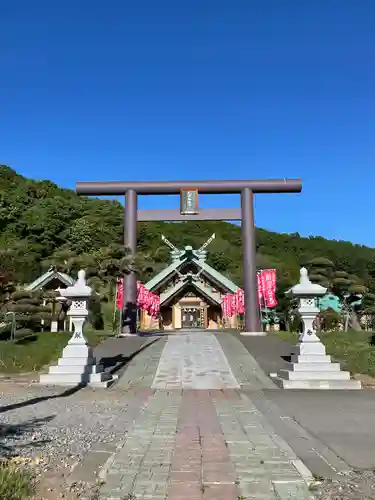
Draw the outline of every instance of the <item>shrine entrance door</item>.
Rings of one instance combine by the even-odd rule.
[[[182,329],[199,328],[204,328],[204,318],[202,314],[201,307],[189,306],[183,306],[181,312],[181,325]]]

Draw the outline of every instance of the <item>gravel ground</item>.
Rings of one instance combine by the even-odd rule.
[[[129,424],[136,416],[143,401],[142,393],[122,392],[114,390],[106,391],[83,389],[66,396],[66,390],[36,387],[23,387],[0,384],[1,401],[0,414],[0,455],[16,457],[15,461],[33,468],[39,482],[44,478],[46,488],[53,491],[50,498],[59,498],[56,494],[57,483],[63,483],[67,479],[77,463],[81,461],[91,449],[113,452],[118,444],[123,442]],[[71,491],[61,498],[92,498],[87,493],[92,487],[75,480],[69,487],[65,484],[64,488]],[[49,497],[38,496],[37,499]]]
[[[322,485],[312,489],[312,493],[316,496],[317,500],[373,500],[375,497],[375,475],[374,471],[354,471],[345,475],[340,475],[337,480],[323,483]]]

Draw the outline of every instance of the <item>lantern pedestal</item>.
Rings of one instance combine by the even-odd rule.
[[[88,345],[83,337],[74,338],[75,333],[63,351],[62,355],[58,360],[57,365],[50,365],[48,373],[40,375],[40,384],[45,385],[51,385],[71,387],[82,385],[88,385],[92,387],[107,388],[114,380],[111,374],[105,372],[102,366],[96,364],[96,360],[93,354],[93,349]]]
[[[106,388],[115,380],[112,375],[104,371],[102,366],[96,364],[96,360],[93,354],[93,348],[88,345],[83,334],[83,326],[88,315],[87,305],[87,301],[91,294],[91,288],[86,285],[85,276],[85,272],[81,270],[78,274],[78,279],[74,286],[68,288],[60,291],[61,295],[72,300],[72,305],[68,313],[72,320],[74,332],[63,352],[56,365],[50,365],[48,373],[40,375],[40,384],[70,387],[74,387],[84,385],[88,385],[92,387]]]
[[[333,390],[344,389],[348,390],[353,389],[361,389],[361,382],[356,380],[351,380],[349,371],[341,371],[340,364],[331,362],[331,357],[326,354],[325,346],[321,343],[315,334],[311,341],[304,339],[298,343],[291,358],[288,368],[280,370],[277,377],[274,380],[276,384],[285,389],[329,389]]]
[[[291,295],[299,297],[300,301],[298,310],[303,324],[303,331],[300,336],[299,341],[294,350],[288,368],[280,370],[274,380],[276,384],[285,389],[329,389],[334,390],[343,389],[347,390],[352,389],[361,389],[361,382],[350,378],[350,372],[346,371],[341,371],[339,363],[332,363],[330,356],[326,354],[326,349],[316,334],[314,327],[314,322],[320,310],[316,306],[315,298],[324,294],[327,290],[319,285],[311,283],[307,275],[306,269],[302,268],[301,273],[300,282],[290,290]]]

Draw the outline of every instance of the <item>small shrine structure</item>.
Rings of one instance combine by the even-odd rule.
[[[237,328],[237,320],[235,316],[224,320],[221,307],[222,296],[229,293],[235,293],[239,288],[235,283],[209,265],[206,260],[207,254],[206,247],[216,238],[214,233],[201,248],[195,249],[189,245],[181,249],[176,248],[164,235],[161,240],[171,249],[171,263],[163,270],[145,284],[145,288],[154,293],[158,294],[160,298],[160,319],[152,318],[146,311],[142,311],[140,321],[140,329],[144,330],[162,327],[165,330],[175,330],[196,328],[203,329],[219,329],[227,327]]]
[[[30,292],[37,292],[41,291],[46,292],[54,292],[60,289],[64,289],[74,285],[75,281],[72,277],[65,273],[59,271],[52,265],[48,270],[31,283],[25,286],[23,290]],[[52,332],[65,331],[67,330],[72,331],[72,325],[71,320],[67,319],[65,314],[67,309],[65,305],[66,301],[64,297],[60,296],[51,302],[51,318],[50,326],[46,326]],[[46,298],[43,302],[43,306],[45,306],[47,302]],[[45,321],[42,319],[42,323],[45,329]]]

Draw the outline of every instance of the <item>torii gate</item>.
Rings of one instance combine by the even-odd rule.
[[[76,187],[77,194],[99,196],[103,195],[114,196],[125,195],[124,224],[124,243],[133,255],[136,253],[136,245],[137,241],[136,228],[137,221],[175,221],[198,220],[216,220],[241,221],[243,249],[243,273],[245,308],[245,330],[242,334],[255,334],[261,331],[260,324],[257,287],[256,252],[253,197],[257,193],[291,193],[302,192],[302,181],[298,179],[280,179],[278,180],[222,180],[210,181],[206,180],[196,181],[158,181],[146,182],[142,181],[116,182],[77,182]],[[132,272],[124,279],[125,331],[131,333],[136,333],[136,274]],[[138,195],[169,195],[180,194],[180,210],[137,210]],[[199,193],[206,194],[241,194],[241,208],[199,209],[198,200]]]

